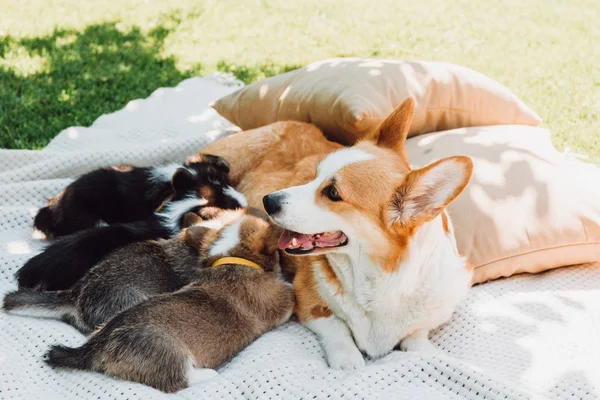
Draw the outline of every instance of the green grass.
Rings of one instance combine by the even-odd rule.
[[[230,71],[247,83],[328,57],[352,55],[450,61],[474,68],[504,83],[543,117],[545,126],[552,130],[556,147],[570,146],[574,151],[589,154],[594,162],[600,159],[600,0],[452,0],[348,0],[344,1],[324,0],[283,1],[273,0],[182,0],[169,2],[153,0],[94,1],[90,0],[0,0],[0,148],[41,148],[63,128],[73,125],[89,125],[101,114],[119,109],[132,99],[148,96],[157,87],[171,86],[188,77],[217,70]]]

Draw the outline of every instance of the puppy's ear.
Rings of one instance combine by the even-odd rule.
[[[186,168],[178,168],[172,177],[171,183],[173,190],[177,193],[183,192],[188,190],[193,189],[196,184],[195,174],[191,171]]]
[[[473,163],[469,157],[461,156],[456,156],[443,159],[433,163],[421,169],[411,171],[405,178],[401,185],[397,188],[391,202],[389,212],[390,219],[393,224],[398,224],[402,227],[415,227],[431,220],[436,217],[464,190],[471,178],[473,169]]]
[[[264,251],[263,249],[264,254],[268,255],[276,253],[279,249],[279,239],[283,230],[284,229],[276,225],[272,224],[270,228],[266,230],[263,240],[264,244]]]
[[[229,173],[230,169],[230,166],[228,162],[223,157],[207,154],[202,154],[202,161],[204,162],[212,165],[222,172],[227,173]]]
[[[194,212],[189,212],[184,215],[183,220],[183,228],[186,228],[203,221],[202,217],[197,214]]]
[[[272,254],[278,250],[278,242],[283,230],[280,226],[274,224],[274,223],[267,213],[259,209],[252,207],[246,208],[246,214],[254,221],[259,231],[261,247],[259,251],[266,255]]]
[[[200,251],[205,241],[207,233],[211,231],[211,229],[207,227],[198,225],[194,225],[187,228],[185,232],[185,242],[190,246]]]

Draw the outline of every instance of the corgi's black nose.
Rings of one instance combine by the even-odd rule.
[[[273,193],[263,197],[263,203],[265,210],[268,214],[272,216],[278,213],[281,209],[281,198],[284,196],[281,194]]]

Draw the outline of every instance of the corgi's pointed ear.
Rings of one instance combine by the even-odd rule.
[[[388,148],[397,152],[401,157],[407,169],[410,169],[409,160],[406,151],[406,141],[411,125],[413,117],[415,105],[414,99],[409,97],[400,104],[374,131],[367,135],[365,139],[375,142],[378,146]]]
[[[473,172],[473,163],[469,157],[461,156],[456,156],[443,159],[433,163],[421,169],[411,171],[405,178],[401,185],[396,190],[390,207],[389,216],[392,223],[405,227],[418,226],[435,218],[462,192],[469,182]]]

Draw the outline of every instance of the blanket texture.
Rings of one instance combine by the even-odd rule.
[[[69,326],[58,321],[12,316],[0,312],[0,399],[157,399],[170,398],[195,399],[453,399],[597,398],[600,394],[600,270],[599,264],[559,269],[534,276],[519,276],[474,287],[448,324],[434,332],[432,339],[440,354],[393,353],[381,359],[369,361],[365,368],[354,371],[329,370],[318,341],[310,331],[293,321],[263,336],[219,370],[220,375],[213,380],[169,396],[144,385],[115,380],[99,374],[53,370],[44,364],[42,357],[50,345],[60,343],[73,346],[84,343],[85,337]],[[95,168],[121,163],[144,165],[165,161],[180,160],[235,129],[208,106],[210,102],[237,89],[239,83],[228,77],[214,76],[187,80],[174,88],[156,90],[148,99],[131,101],[122,111],[100,117],[90,128],[75,127],[64,130],[43,151],[0,150],[0,296],[17,287],[13,274],[29,258],[41,250],[45,243],[32,235],[32,218],[46,198],[56,194],[76,177]]]

